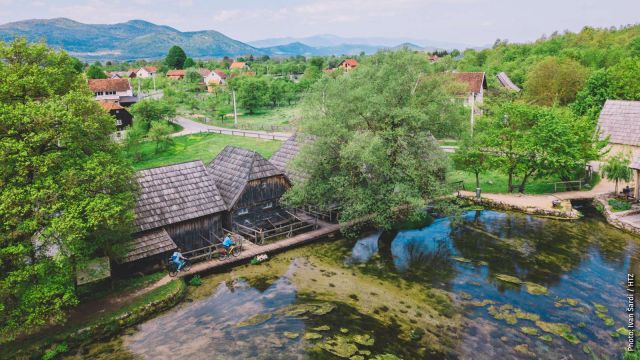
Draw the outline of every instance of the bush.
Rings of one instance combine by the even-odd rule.
[[[631,205],[632,204],[627,201],[625,201],[617,199],[609,199],[608,202],[609,206],[611,206],[612,210],[615,212],[630,210],[631,209]]]
[[[67,352],[68,348],[67,344],[63,342],[63,343],[58,344],[51,348],[50,350],[46,351],[42,357],[42,360],[51,360],[55,358],[59,355]]]
[[[200,276],[198,275],[196,275],[189,280],[189,285],[192,286],[200,286],[202,285],[202,281]]]

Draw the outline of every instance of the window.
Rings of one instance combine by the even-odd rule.
[[[263,206],[263,209],[269,209],[273,208],[273,202],[267,202],[269,203],[265,203]]]
[[[245,215],[249,213],[249,210],[246,208],[242,208],[237,211],[237,215]]]
[[[118,119],[116,121],[116,125],[118,126],[122,126],[122,120]]]

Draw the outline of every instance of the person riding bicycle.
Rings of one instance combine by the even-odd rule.
[[[235,245],[235,244],[233,240],[230,235],[231,234],[227,234],[224,239],[222,244],[226,251],[229,251],[230,248]]]
[[[182,255],[181,250],[179,247],[172,255],[171,257],[171,261],[176,265],[177,271],[179,271],[183,268],[186,263],[187,258],[186,258]]]

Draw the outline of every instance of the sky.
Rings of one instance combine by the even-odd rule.
[[[0,23],[37,18],[65,17],[85,23],[116,23],[136,19],[140,19],[163,25],[168,25],[182,31],[216,30],[241,41],[249,41],[275,37],[302,37],[323,34],[332,34],[344,37],[379,37],[423,40],[427,39],[480,46],[491,44],[498,38],[516,42],[532,41],[544,34],[565,30],[578,31],[585,26],[606,27],[640,23],[640,0],[386,0],[245,0],[241,1],[199,0],[34,0],[0,0]]]

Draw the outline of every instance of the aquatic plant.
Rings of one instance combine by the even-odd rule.
[[[488,299],[485,299],[481,301],[476,300],[472,301],[469,301],[468,304],[478,307],[483,307],[487,305],[494,305],[496,302],[492,300]]]
[[[259,325],[263,323],[264,323],[272,318],[272,314],[270,313],[261,313],[250,317],[244,320],[237,323],[235,326],[239,328],[242,327]]]
[[[519,285],[523,283],[524,282],[520,279],[516,277],[509,275],[503,274],[499,274],[495,276],[498,280],[509,283]]]
[[[545,295],[548,293],[548,289],[545,287],[541,285],[535,283],[529,282],[525,282],[526,286],[526,290],[529,294],[534,295]]]
[[[463,257],[456,256],[452,256],[451,259],[462,263],[470,263],[473,261],[468,259],[467,259]]]
[[[514,349],[517,353],[527,356],[531,357],[535,357],[535,353],[534,353],[531,351],[529,349],[527,344],[522,344],[515,346]]]
[[[331,328],[327,325],[323,325],[321,326],[315,327],[310,330],[319,331],[329,331],[330,329]]]
[[[321,345],[321,348],[330,353],[338,357],[343,358],[349,358],[354,355],[358,352],[357,346],[350,342],[347,338],[341,336],[337,336],[328,340]]]
[[[521,327],[520,330],[524,333],[530,335],[537,336],[539,333],[538,329],[531,327]]]
[[[322,338],[323,336],[322,334],[313,332],[307,332],[306,334],[305,332],[304,339],[307,340],[316,340]]]
[[[534,324],[544,331],[561,337],[573,344],[577,344],[581,341],[570,331],[572,331],[571,327],[567,324],[561,323],[554,323],[546,322],[538,320]]]
[[[363,334],[365,335],[354,335],[353,337],[353,341],[358,344],[365,346],[373,346],[375,342],[375,339],[368,334]]]
[[[608,308],[605,306],[595,302],[593,302],[593,304],[595,308],[596,312],[602,313],[606,313],[608,312]]]
[[[188,284],[191,286],[201,286],[202,284],[202,280],[200,276],[199,275],[195,275],[189,280]]]
[[[286,331],[283,334],[286,338],[291,339],[297,339],[299,337],[299,333],[292,332]]]
[[[553,339],[551,335],[546,334],[544,335],[539,336],[539,340],[540,339],[547,342],[552,342]]]

